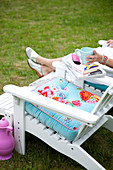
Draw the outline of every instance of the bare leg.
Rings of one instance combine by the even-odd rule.
[[[53,62],[56,61],[62,61],[62,58],[49,59],[39,56],[37,56],[36,61],[37,63],[48,67],[53,69],[54,71],[54,67],[52,65]]]
[[[38,76],[43,75],[45,75],[53,71],[55,71],[55,69],[52,65],[53,62],[56,61],[62,61],[62,58],[48,59],[41,56],[35,52],[32,48],[28,47],[27,47],[25,51],[28,58],[29,58],[28,60],[28,64],[32,69],[36,71]]]
[[[53,62],[56,61],[62,61],[62,58],[48,59],[41,56],[37,56],[36,61],[39,65],[40,64],[42,69],[40,70],[42,70],[42,74],[45,75],[46,75],[51,72],[54,71],[55,71],[55,69],[52,65]]]
[[[55,71],[55,68],[54,67],[52,68],[45,65],[41,65],[41,71],[43,76],[47,75],[48,74],[53,71]]]

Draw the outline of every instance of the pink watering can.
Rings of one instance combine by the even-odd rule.
[[[13,153],[12,152],[14,148],[15,143],[14,140],[13,136],[11,132],[12,130],[13,132],[13,128],[10,126],[8,121],[4,118],[3,117],[0,121],[0,160],[7,160],[11,158]]]

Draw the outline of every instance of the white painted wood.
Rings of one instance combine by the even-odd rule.
[[[13,103],[13,98],[11,94],[5,93],[1,95],[0,96],[0,115],[4,116],[6,120],[8,120],[11,126],[13,125],[13,116],[14,112],[13,108],[14,110]]]
[[[33,118],[30,122],[30,119],[26,117],[26,131],[36,136],[40,139],[42,140],[50,146],[61,153],[62,153],[76,161],[85,167],[85,168],[90,169],[99,169],[104,170],[104,168],[95,160],[84,150],[81,148],[77,141],[72,143],[72,144],[66,140],[60,138],[60,134],[59,136],[56,132],[54,135],[54,131],[50,129],[45,128],[45,125],[41,124],[42,123],[34,124]],[[89,138],[89,135],[88,136]]]
[[[86,131],[82,137],[76,141],[76,144],[79,145],[83,144],[88,138],[92,135],[101,127],[108,121],[108,119],[105,115],[104,118],[103,116],[101,120],[100,118],[100,121],[92,128],[88,129],[88,132],[86,129]]]
[[[104,125],[104,127],[111,131],[112,133],[113,131],[113,116],[107,115],[106,118],[107,116],[108,120]]]
[[[110,85],[101,97],[101,98],[95,107],[92,112],[92,114],[101,115],[101,117],[103,113],[103,115],[113,106],[109,105],[112,103],[113,99],[113,95],[110,95],[113,93],[111,93],[113,89],[113,85]]]
[[[24,100],[20,99],[16,97],[14,97],[14,128],[15,144],[15,149],[20,153],[24,155],[25,153],[25,121],[24,106]]]
[[[94,78],[88,78],[88,80],[86,76],[86,79],[84,76],[84,80],[97,83],[102,84],[108,85],[108,86],[112,84],[113,86],[113,78],[111,77],[105,76],[101,76],[103,77],[94,77],[96,78],[92,77]],[[57,70],[59,71],[61,76],[64,78],[65,78],[67,77],[62,76],[67,74],[64,73],[66,71],[65,67],[62,62],[56,61],[58,62],[54,61],[56,62],[52,62],[54,63],[52,64],[56,69]],[[63,75],[62,73],[62,69],[63,71]],[[79,83],[80,82],[76,83],[79,84]],[[58,73],[57,76],[59,75]]]
[[[11,94],[5,93],[1,95],[0,96],[0,108],[6,108],[4,109],[12,107],[13,103],[12,105],[13,99],[13,98]]]
[[[94,124],[98,121],[99,117],[95,115],[93,115],[85,111],[81,110],[77,108],[72,107],[68,105],[66,105],[57,101],[53,100],[49,98],[47,98],[41,95],[35,94],[37,93],[32,92],[28,89],[25,87],[18,87],[14,85],[7,85],[4,87],[4,91],[10,93],[15,96],[17,96],[17,97],[32,103],[37,104],[41,106],[50,110],[55,111],[57,110],[57,113],[70,117],[84,123]]]
[[[56,72],[52,72],[47,75],[33,82],[28,86],[32,87],[30,86],[36,86],[44,84],[46,82],[48,81],[46,80],[49,80],[56,76]]]

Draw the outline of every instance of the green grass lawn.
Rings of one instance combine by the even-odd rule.
[[[65,55],[72,52],[77,48],[80,48],[84,46],[97,47],[98,45],[98,40],[103,39],[107,40],[109,39],[113,39],[113,0],[79,0],[32,0],[0,0],[0,94],[4,93],[3,92],[3,86],[7,84],[14,84],[20,86],[28,85],[32,82],[38,78],[36,75],[35,71],[30,70],[27,64],[27,58],[25,54],[25,48],[29,46],[36,50],[39,54],[48,58],[57,58]],[[51,169],[72,170],[80,170],[85,169],[74,161],[59,153],[54,150],[41,141],[30,134],[26,133],[26,154],[27,155],[23,156],[14,151],[13,157],[7,161],[0,161],[0,170],[11,169],[20,169],[47,170]],[[111,170],[113,167],[113,134],[103,128],[102,128],[94,135],[84,144],[83,143],[83,148],[86,150],[96,159],[108,170]],[[111,110],[109,114],[113,114],[113,110]]]

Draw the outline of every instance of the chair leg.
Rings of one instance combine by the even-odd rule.
[[[19,153],[24,155],[25,153],[25,121],[24,106],[24,100],[20,99],[16,97],[14,97],[14,129],[15,145],[15,150]]]
[[[112,132],[113,132],[113,117],[111,115],[107,115],[105,116],[109,119],[108,120],[103,126]]]
[[[101,165],[92,157],[82,148],[79,146],[78,145],[74,146],[73,148],[71,148],[73,151],[73,155],[71,152],[71,156],[68,157],[70,157],[76,161],[89,170],[93,169],[94,170],[105,170],[105,168]]]
[[[105,168],[101,165],[91,156],[79,145],[75,142],[72,144],[67,141],[68,140],[58,139],[57,141],[55,137],[54,139],[54,134],[50,136],[49,139],[49,144],[48,142],[44,140],[47,143],[53,148],[63,154],[74,160],[80,164],[84,167],[89,170],[105,170]]]

